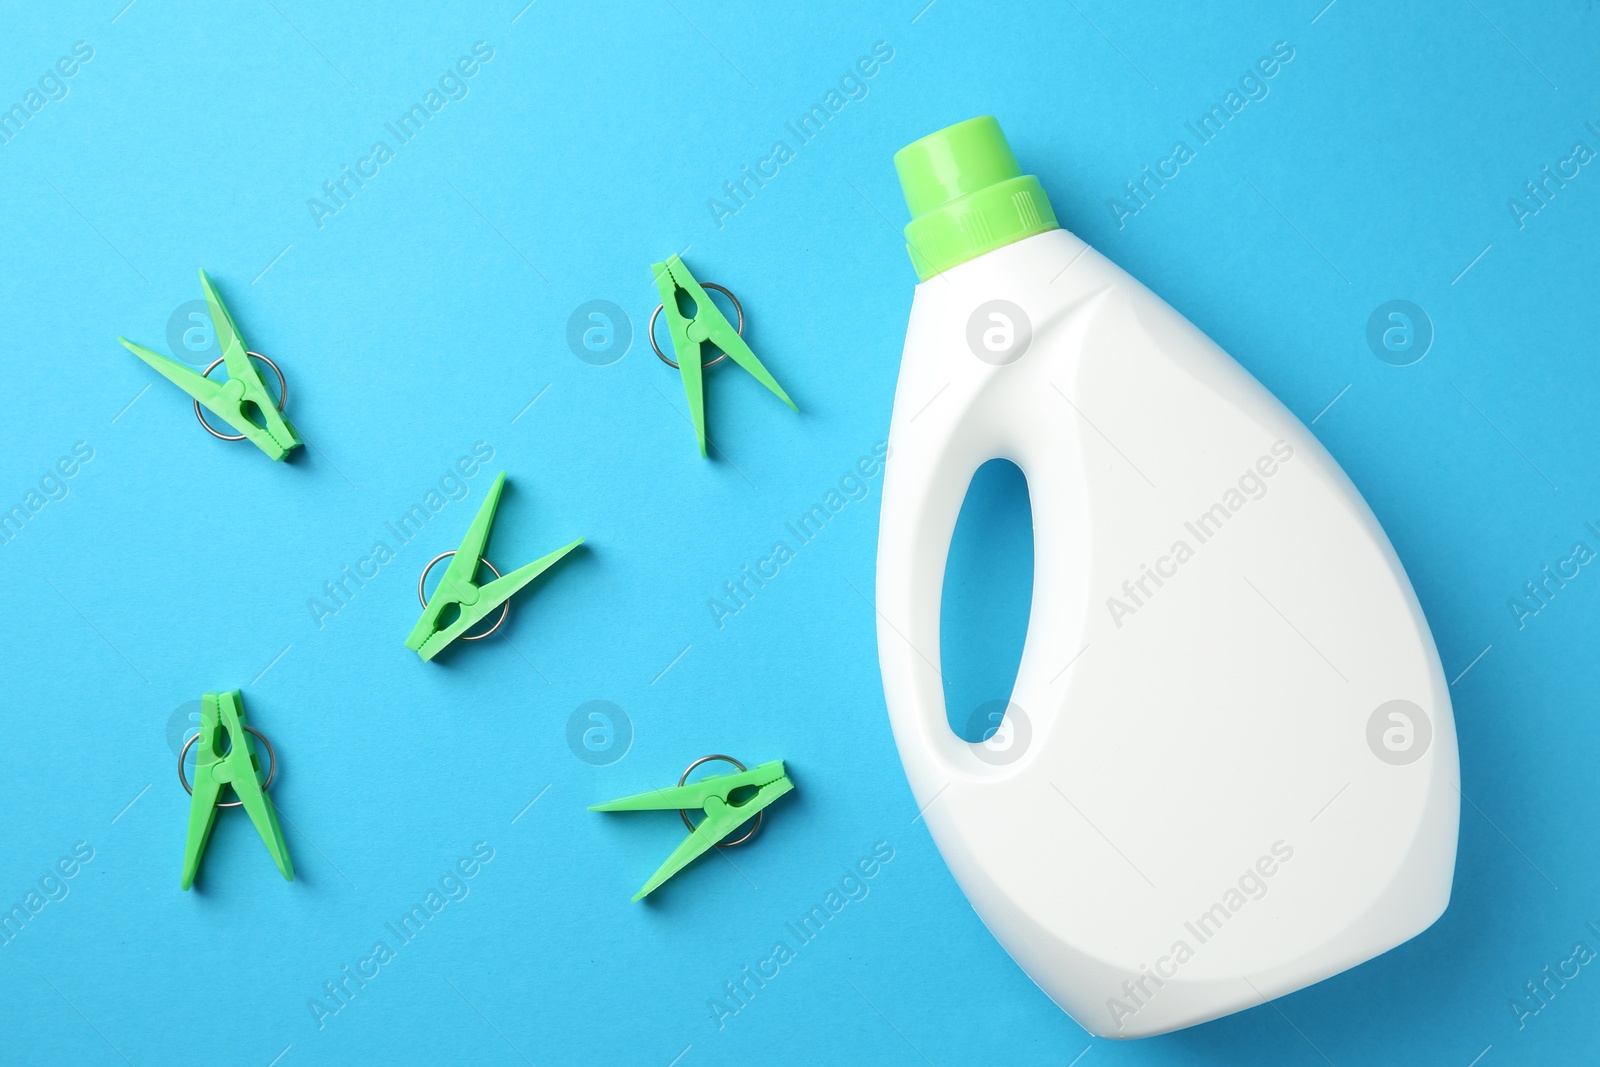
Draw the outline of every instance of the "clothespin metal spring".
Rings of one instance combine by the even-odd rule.
[[[664,308],[665,304],[658,304],[651,317],[648,332],[651,345],[658,357],[666,364],[674,369],[679,369],[679,363],[668,356],[661,348],[656,339],[654,331],[656,323]],[[725,295],[731,302],[736,312],[737,319],[736,332],[742,336],[743,320],[742,305],[730,290],[718,283],[702,282],[700,286],[704,289],[713,289]],[[729,358],[727,352],[723,351],[711,360],[702,362],[702,370],[716,365]]]
[[[265,363],[275,374],[280,386],[276,410],[283,412],[287,399],[287,389],[285,377],[281,369],[273,360],[261,353],[247,350],[246,356]],[[213,436],[224,441],[241,441],[247,439],[245,434],[230,435],[219,432],[206,421],[200,401],[195,400],[193,404],[196,417],[204,429]],[[210,373],[225,362],[225,357],[219,357],[201,372],[201,376],[209,378]]]
[[[425,609],[429,605],[425,591],[426,578],[433,567],[438,563],[457,554],[457,550],[449,550],[434,557],[425,567],[420,577],[417,589],[419,600]],[[510,602],[508,598],[502,605],[499,617],[490,629],[478,634],[462,633],[460,640],[474,641],[487,638],[497,631],[504,623],[508,617]],[[486,558],[480,556],[478,561],[492,572],[497,580],[503,575]]]
[[[269,759],[268,772],[260,787],[264,791],[269,788],[275,776],[276,766],[275,750],[266,736],[253,727],[247,725],[243,728],[265,746]],[[192,797],[193,789],[185,774],[185,767],[187,752],[201,737],[202,733],[195,733],[183,746],[178,758],[178,773],[181,784]],[[214,806],[218,808],[238,807],[243,805],[242,799],[229,802],[217,802]]]
[[[712,754],[697,759],[688,766],[680,777],[678,786],[683,786],[692,772],[699,766],[708,762],[721,761],[735,766],[739,772],[745,772],[748,768],[738,760],[726,755]],[[751,840],[761,826],[764,809],[755,814],[750,830],[736,839],[716,842],[716,848],[728,848],[744,844]],[[677,809],[685,825],[692,834],[697,826],[692,822],[686,809]]]

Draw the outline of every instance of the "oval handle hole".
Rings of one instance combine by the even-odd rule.
[[[997,459],[985,463],[974,473],[957,520],[942,585],[940,643],[946,712],[950,729],[964,741],[978,743],[990,740],[1002,726],[1019,667],[1031,609],[1034,551],[1032,514],[1026,477],[1013,462]]]

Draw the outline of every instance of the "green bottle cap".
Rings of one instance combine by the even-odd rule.
[[[981,116],[947,127],[911,143],[895,154],[894,161],[912,219],[904,230],[908,251],[921,281],[985,253],[1030,236],[1059,227],[1054,212],[1037,178],[1022,172],[994,116]]]

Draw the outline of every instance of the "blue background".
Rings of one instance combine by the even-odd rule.
[[[1589,164],[1520,228],[1506,202],[1580,140],[1600,149],[1600,10],[1587,0],[1177,5],[824,2],[777,6],[662,0],[394,6],[106,0],[9,9],[0,41],[0,105],[17,102],[80,40],[94,56],[1,150],[1,506],[19,504],[79,441],[94,454],[0,552],[7,616],[0,779],[0,905],[9,910],[79,841],[94,855],[0,952],[0,1058],[9,1063],[544,1063],[1509,1064],[1592,1059],[1600,976],[1589,966],[1521,1024],[1510,1002],[1583,941],[1600,948],[1595,625],[1600,573],[1586,568],[1522,625],[1507,603],[1581,541],[1600,548],[1595,301],[1600,164]],[[884,438],[912,283],[892,151],[948,122],[994,112],[1066,224],[1193,319],[1310,424],[1370,500],[1416,584],[1453,686],[1465,797],[1453,904],[1433,929],[1375,961],[1275,1003],[1179,1034],[1125,1045],[1092,1039],[1049,1003],[988,936],[937,857],[898,766],[877,677],[872,596],[879,476],[720,628],[707,605]],[[306,449],[285,466],[202,433],[180,393],[116,344],[119,333],[166,352],[168,319],[198,297],[197,266],[210,271],[248,342],[281,362]],[[195,893],[177,891],[187,805],[172,756],[201,691],[235,687],[284,763],[274,788],[299,876],[285,885],[239,812],[221,817]],[[696,755],[725,751],[750,761],[787,758],[796,784],[752,847],[703,860],[642,906],[627,898],[683,834],[674,814],[592,816],[585,805],[669,782]],[[698,277],[730,285],[747,307],[750,341],[801,406],[796,417],[736,370],[708,375],[712,460],[696,456],[678,378],[647,351],[651,262],[682,249]],[[400,643],[418,614],[413,581],[429,557],[456,545],[498,469],[510,472],[488,555],[513,566],[583,534],[589,545],[517,600],[501,637],[422,663]],[[955,713],[1004,694],[1029,559],[1014,479],[996,478],[968,510],[946,601],[973,607],[991,581],[993,623],[946,632]],[[1119,227],[1107,203],[1282,40],[1295,58],[1166,188]],[[720,227],[708,204],[881,41],[894,52],[856,99]],[[494,859],[336,1014],[318,1021],[309,1004],[482,841]],[[1393,367],[1367,345],[1368,316],[1394,298],[1421,306],[1436,336],[1421,362]],[[578,359],[565,338],[573,309],[600,298],[627,310],[632,348],[606,367]],[[494,58],[403,148],[385,129],[481,40]],[[407,546],[385,531],[480,441],[495,455]],[[809,945],[786,931],[882,841],[894,857]],[[797,954],[719,1030],[707,1003],[783,938]],[[306,202],[383,138],[395,155],[319,227]],[[382,538],[397,555],[319,626],[307,603]],[[609,752],[569,744],[568,720],[596,699],[623,709]],[[1013,549],[987,561],[970,547],[989,519]]]

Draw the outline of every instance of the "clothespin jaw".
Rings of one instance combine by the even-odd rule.
[[[553,552],[481,586],[475,580],[506,478],[502,471],[496,478],[462,542],[404,644],[428,662],[448,644],[468,631],[536,577],[583,542],[581,537]],[[453,608],[457,613],[450,623],[441,625]]]
[[[711,776],[693,783],[650,791],[591,806],[590,811],[629,811],[675,809],[701,809],[706,815],[688,837],[676,848],[631,900],[638,901],[726,837],[740,825],[752,819],[766,807],[793,788],[781,760],[767,762],[735,774]],[[752,788],[754,792],[747,796],[741,794]]]
[[[291,450],[303,443],[293,426],[282,414],[249,356],[231,316],[202,269],[200,277],[217,339],[229,377],[224,382],[213,381],[174,360],[120,337],[119,341],[132,352],[253,443],[275,461],[282,461]],[[262,419],[259,425],[252,416]]]
[[[293,881],[293,866],[272,803],[258,781],[259,763],[246,723],[240,691],[203,695],[195,774],[182,871],[181,889],[190,889],[216,820],[217,803],[225,786],[232,787],[285,880]]]
[[[663,263],[653,264],[651,269],[668,323],[668,327],[702,457],[706,455],[703,373],[700,353],[702,344],[709,342],[724,352],[793,410],[799,411],[794,403],[741,337],[737,329],[715,305],[678,255],[674,254]],[[685,317],[678,304],[679,293],[687,295],[695,305],[693,318]]]

